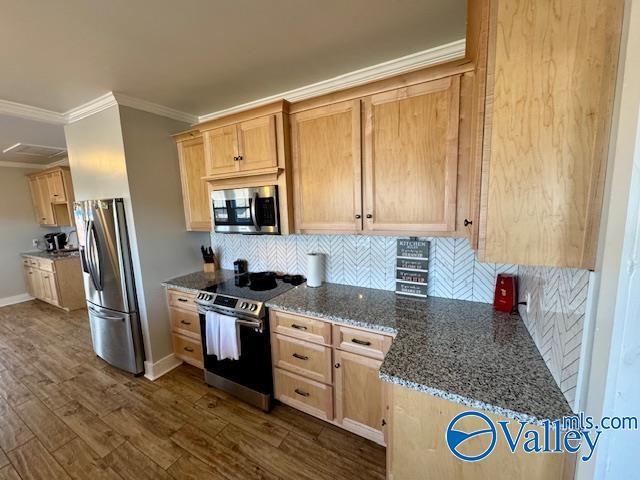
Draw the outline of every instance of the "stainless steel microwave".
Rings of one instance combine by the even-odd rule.
[[[215,232],[226,233],[261,234],[280,234],[278,202],[278,186],[263,186],[246,188],[222,190],[215,190],[211,192],[212,214]]]

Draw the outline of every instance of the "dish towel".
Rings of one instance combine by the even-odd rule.
[[[219,330],[220,334],[219,345],[219,355],[217,355],[219,360],[229,359],[234,360],[238,360],[241,354],[240,347],[240,330],[235,317],[219,314]]]
[[[207,311],[205,317],[205,326],[206,348],[207,355],[212,355],[219,356],[220,324],[218,313],[211,311]]]
[[[241,354],[240,345],[240,334],[239,327],[236,322],[236,318],[218,313],[213,311],[207,311],[205,318],[206,351],[208,355],[215,355],[218,360],[230,359],[234,360],[238,360]]]

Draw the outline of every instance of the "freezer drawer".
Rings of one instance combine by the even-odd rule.
[[[124,313],[99,307],[88,303],[88,309],[92,339],[94,350],[97,355],[113,366],[137,375],[144,372],[144,351],[142,341],[140,322],[137,313]]]

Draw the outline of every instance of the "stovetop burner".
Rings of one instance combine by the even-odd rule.
[[[284,275],[277,275],[273,272],[260,272],[258,273],[247,273],[236,276],[221,283],[204,288],[204,291],[223,295],[227,295],[242,299],[246,299],[264,302],[269,300],[304,282],[304,277],[297,275],[292,276]]]

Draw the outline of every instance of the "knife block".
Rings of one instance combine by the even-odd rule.
[[[214,273],[217,269],[216,264],[214,263],[204,263],[203,266],[203,271],[209,273]]]

